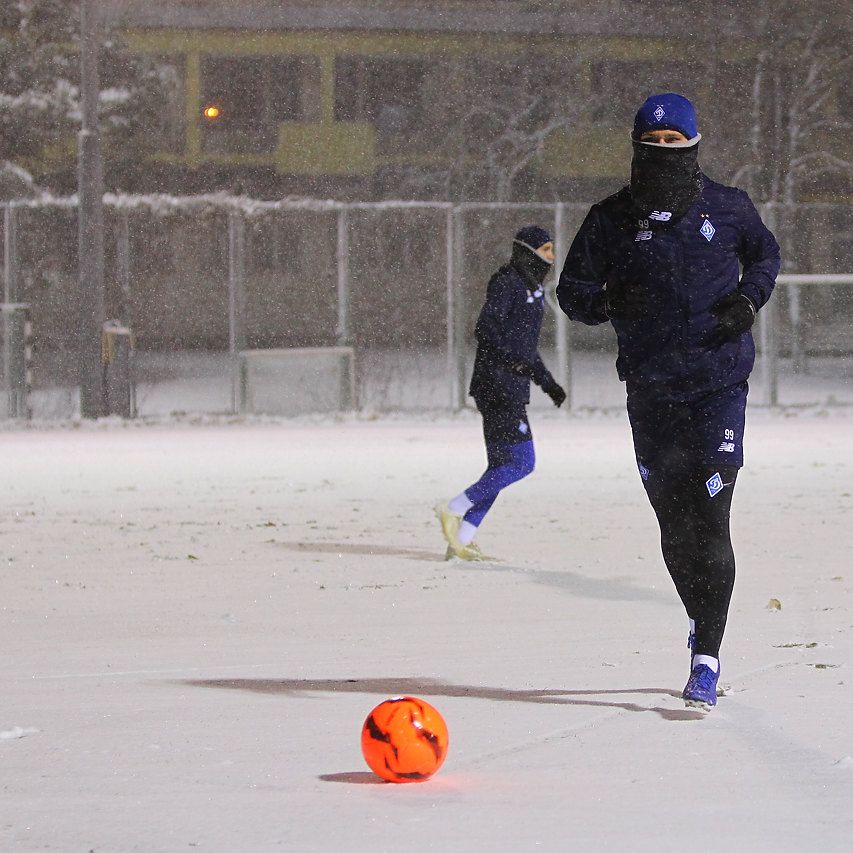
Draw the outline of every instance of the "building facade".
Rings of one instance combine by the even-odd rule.
[[[676,89],[695,99],[706,138],[703,160],[721,180],[727,180],[747,158],[757,116],[750,107],[762,34],[751,31],[750,15],[726,0],[704,11],[669,2],[547,3],[487,0],[278,2],[271,0],[103,0],[104,21],[121,32],[131,50],[158,57],[175,69],[177,84],[172,102],[163,106],[162,143],[154,169],[164,187],[182,186],[187,191],[229,190],[271,198],[290,193],[369,199],[399,195],[528,198],[593,197],[625,180],[631,151],[626,133],[636,106],[652,91]],[[526,159],[512,183],[497,190],[487,177],[478,183],[459,178],[480,168],[482,159]],[[530,104],[535,90],[541,95],[539,104]],[[536,132],[554,124],[540,139]]]

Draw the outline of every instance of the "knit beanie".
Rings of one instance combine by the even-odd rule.
[[[695,110],[693,105],[686,97],[673,93],[664,93],[650,96],[642,105],[635,116],[632,138],[637,141],[648,131],[669,129],[680,132],[690,141],[698,141],[699,137]]]
[[[529,225],[519,230],[516,234],[513,242],[529,249],[534,252],[542,246],[549,242],[552,242],[552,238],[549,233],[545,229],[535,225]]]

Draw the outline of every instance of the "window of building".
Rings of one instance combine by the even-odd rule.
[[[157,147],[159,151],[173,154],[182,152],[185,144],[186,130],[185,97],[184,81],[185,77],[185,62],[183,57],[169,56],[157,57],[158,67],[164,98],[159,111],[152,118],[152,124],[156,127]]]
[[[399,143],[400,137],[415,131],[423,122],[423,107],[421,94],[428,67],[427,61],[419,60],[382,59],[362,57],[340,57],[336,60],[335,75],[335,118],[339,121],[363,121],[372,123],[377,131],[380,150]]]
[[[303,92],[304,64],[300,59],[289,57],[209,57],[202,58],[201,71],[203,108],[203,150],[212,153],[271,153],[277,145],[279,123],[303,120]]]

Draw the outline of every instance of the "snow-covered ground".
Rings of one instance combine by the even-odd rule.
[[[709,716],[686,710],[678,696],[687,674],[686,622],[660,558],[654,520],[634,469],[625,414],[574,416],[535,410],[538,471],[502,496],[481,531],[481,545],[501,560],[482,564],[445,563],[431,504],[460,490],[481,471],[483,455],[476,416],[266,420],[204,419],[3,430],[3,590],[0,602],[0,850],[347,850],[728,850],[749,851],[850,850],[853,830],[853,415],[845,409],[784,414],[754,409],[747,425],[747,464],[735,495],[734,530],[739,573],[722,660],[726,696]],[[380,783],[362,763],[360,725],[375,703],[401,692],[416,694],[436,705],[448,723],[452,743],[444,768],[426,784]]]

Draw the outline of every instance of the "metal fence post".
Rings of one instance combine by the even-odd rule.
[[[112,362],[105,378],[105,394],[108,414],[118,413],[125,417],[136,417],[137,412],[134,367],[133,318],[132,302],[129,215],[127,211],[119,211],[115,227],[116,253],[116,273],[120,292],[119,321],[118,325],[109,321],[105,324],[105,336],[110,336],[111,351],[118,350],[120,357]],[[126,340],[118,338],[115,330],[119,327],[126,329]],[[129,403],[118,407],[114,404],[118,396],[123,400],[126,395]],[[123,365],[121,375],[117,376],[116,368],[119,364]],[[121,391],[117,396],[116,381]],[[126,383],[126,391],[120,383]]]
[[[16,235],[16,215],[15,208],[10,204],[5,204],[4,209],[4,297],[3,302],[7,305],[17,302],[17,258]],[[9,392],[10,398],[10,413],[12,396],[13,378],[11,374],[13,355],[12,351],[14,334],[13,325],[14,315],[4,310],[2,315],[3,329],[3,357],[4,383]]]
[[[446,210],[446,345],[446,365],[448,381],[448,400],[451,410],[456,408],[455,370],[454,337],[454,312],[455,308],[454,291],[454,284],[455,280],[454,265],[455,242],[454,234],[455,213],[453,207]]]
[[[791,349],[792,369],[793,373],[798,374],[807,372],[806,360],[803,345],[803,336],[801,322],[801,294],[799,285],[792,285],[787,288],[788,304],[788,313],[791,326]]]
[[[556,324],[557,378],[566,392],[565,411],[568,412],[573,408],[570,328],[566,314],[560,308],[555,295],[554,304]],[[555,209],[554,230],[554,236],[555,262],[554,266],[555,278],[555,287],[558,282],[562,264],[566,253],[564,233],[564,202],[558,202]]]
[[[229,350],[232,363],[232,412],[236,413],[242,409],[241,401],[243,396],[239,362],[241,350],[245,348],[244,331],[244,253],[245,237],[244,224],[241,214],[235,210],[228,213],[229,244],[228,260],[229,264]]]
[[[463,283],[464,271],[464,234],[463,209],[457,206],[453,208],[452,244],[452,275],[449,280],[448,304],[449,370],[451,381],[451,407],[455,412],[463,408],[465,396],[465,365],[466,361],[465,342],[466,315]]]
[[[772,297],[759,313],[759,334],[761,345],[761,359],[762,375],[766,390],[766,402],[771,406],[778,406],[778,374],[777,331],[777,300]],[[771,231],[775,230],[776,224],[775,206],[771,203],[765,203],[762,211],[764,222]]]
[[[4,296],[2,310],[3,338],[3,377],[8,399],[7,404],[7,414],[11,417],[29,417],[28,399],[31,351],[31,325],[29,315],[29,305],[18,305],[18,266],[16,222],[16,208],[7,203],[4,207]]]
[[[132,325],[132,299],[130,265],[129,216],[127,212],[120,212],[117,218],[115,227],[116,251],[116,268],[121,300],[119,316],[123,324],[129,327]]]
[[[2,303],[0,307],[3,316],[4,338],[3,344],[4,354],[4,378],[7,394],[7,416],[14,418],[29,418],[31,414],[29,403],[29,396],[31,388],[32,329],[30,317],[30,305],[19,303]]]
[[[447,363],[447,401],[450,408],[454,409],[453,368],[453,254],[454,250],[453,229],[453,208],[448,208],[444,216],[444,311],[445,333],[445,356]]]
[[[337,220],[337,317],[336,340],[338,346],[349,346],[351,341],[349,315],[349,210],[344,207],[339,210]]]
[[[759,313],[759,333],[761,345],[761,354],[762,376],[766,390],[766,402],[771,406],[778,406],[778,372],[776,314],[776,302],[772,298]]]
[[[4,209],[4,302],[13,304],[17,299],[17,286],[18,274],[17,267],[16,210],[11,204],[5,204]]]

